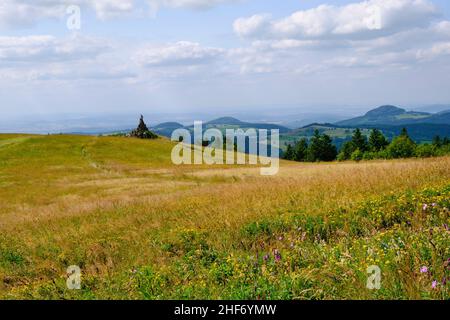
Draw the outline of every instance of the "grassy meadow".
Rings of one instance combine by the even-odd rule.
[[[169,158],[174,144],[165,139],[146,141],[129,138],[55,135],[47,136],[22,135],[0,135],[0,299],[450,299],[450,293],[450,157],[380,161],[307,164],[282,161],[279,175],[262,177],[257,167],[235,166],[174,166]],[[82,290],[68,290],[66,286],[66,268],[76,264],[82,269]],[[377,264],[382,272],[380,290],[367,290],[367,267]]]

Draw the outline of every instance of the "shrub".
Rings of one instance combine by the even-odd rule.
[[[377,158],[378,157],[378,153],[376,152],[365,152],[363,155],[363,160],[372,160]]]
[[[391,144],[387,147],[387,152],[390,158],[407,158],[411,157],[415,155],[416,145],[407,135],[401,135],[393,140]]]
[[[357,149],[357,150],[353,152],[351,156],[351,160],[356,161],[361,161],[363,158],[363,152],[359,149]]]
[[[423,144],[416,147],[415,154],[416,156],[421,158],[432,157],[437,155],[437,149],[432,145],[427,144]]]

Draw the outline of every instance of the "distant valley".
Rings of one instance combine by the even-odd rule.
[[[282,148],[297,141],[302,138],[311,138],[315,130],[319,130],[320,133],[325,133],[332,137],[334,144],[338,147],[350,139],[355,128],[361,128],[364,135],[369,135],[371,129],[378,128],[390,139],[400,134],[403,128],[407,129],[412,139],[418,142],[430,142],[435,136],[450,137],[450,110],[433,113],[414,111],[407,111],[404,109],[389,105],[379,107],[368,112],[362,116],[333,123],[314,123],[295,129],[291,129],[285,126],[267,123],[255,123],[245,122],[232,117],[223,117],[204,123],[204,129],[216,128],[223,132],[227,129],[241,129],[246,130],[250,128],[271,130],[277,128],[280,132]],[[193,130],[193,126],[185,126],[176,122],[167,122],[151,127],[153,131],[162,136],[170,137],[174,130],[182,128]]]

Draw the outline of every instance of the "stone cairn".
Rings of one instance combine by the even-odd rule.
[[[142,139],[157,139],[158,137],[156,134],[149,130],[146,124],[145,124],[143,115],[141,115],[139,124],[137,128],[130,133],[130,136]]]

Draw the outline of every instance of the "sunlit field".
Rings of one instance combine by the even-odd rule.
[[[149,141],[120,137],[0,135],[0,299],[329,299],[450,299],[450,221],[448,209],[450,205],[450,157],[381,161],[307,164],[283,162],[277,176],[261,176],[258,167],[234,166],[174,166],[170,160],[173,143],[163,138]],[[66,269],[77,264],[82,270],[82,290],[68,290],[66,284]],[[373,264],[381,268],[381,287],[377,290],[367,289],[367,268]]]

